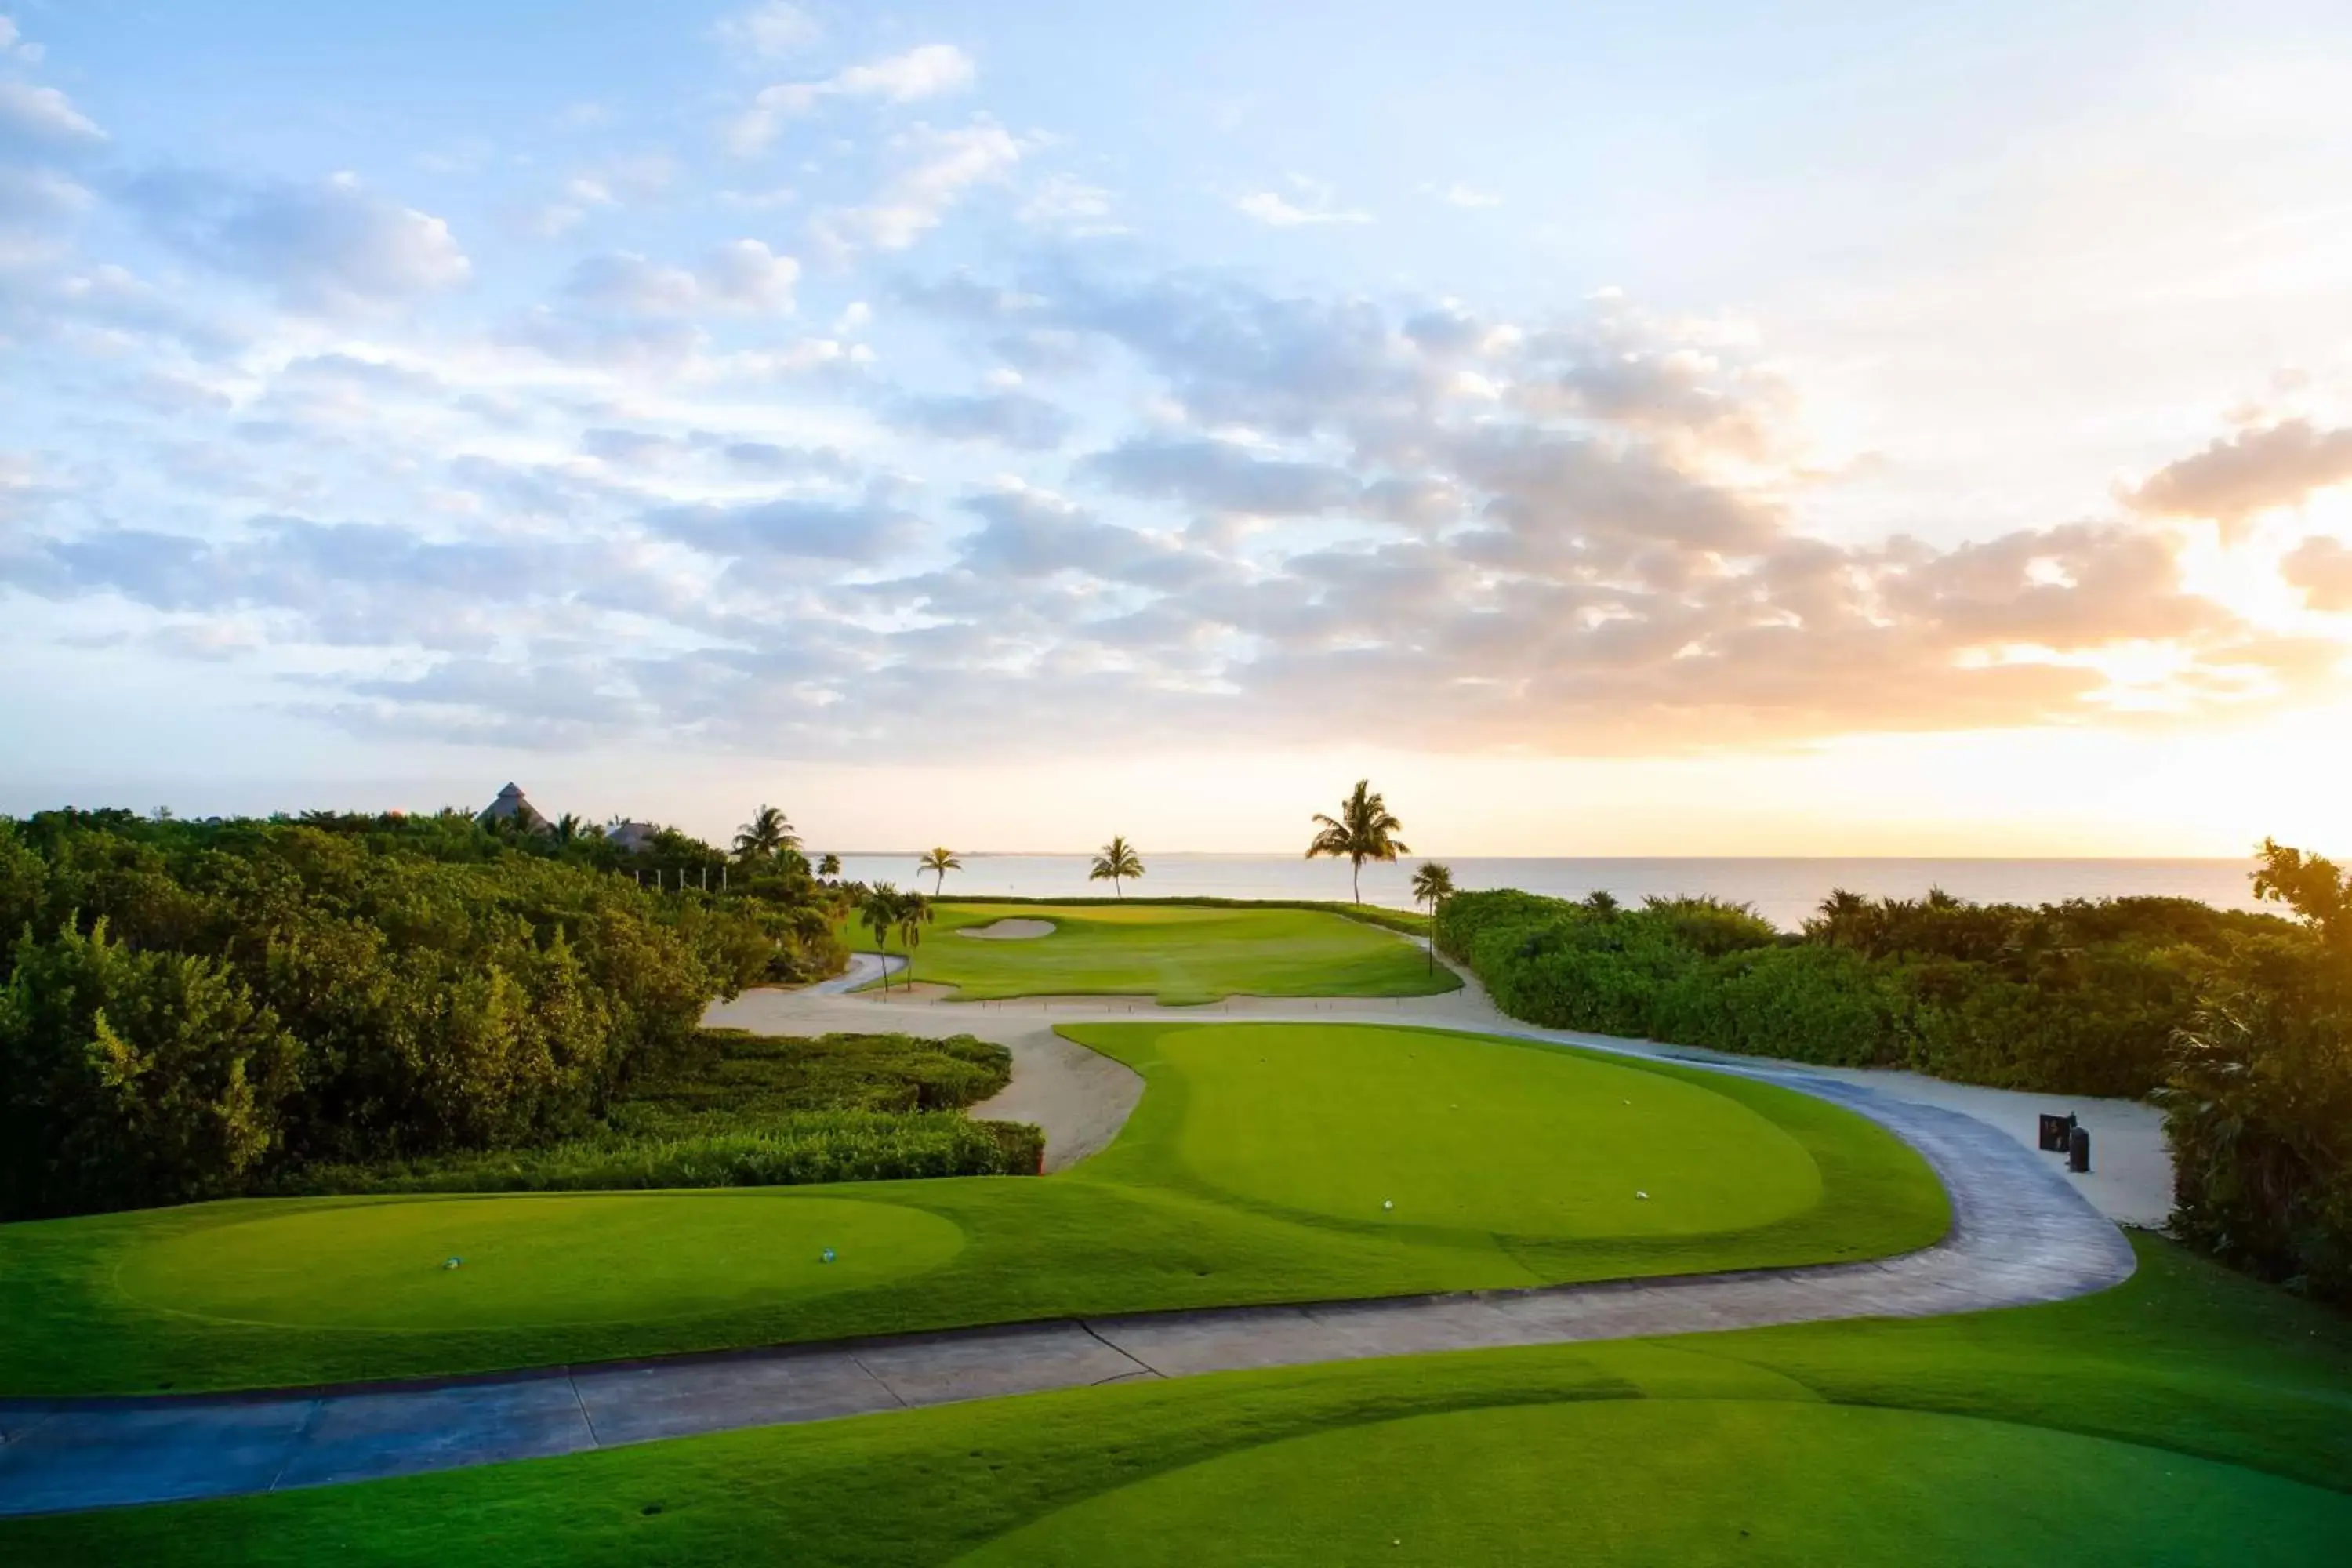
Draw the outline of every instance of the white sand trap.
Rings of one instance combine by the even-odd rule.
[[[960,936],[985,940],[1024,940],[1041,938],[1052,934],[1056,929],[1055,922],[1046,920],[1025,918],[999,919],[988,926],[960,928],[956,933]]]

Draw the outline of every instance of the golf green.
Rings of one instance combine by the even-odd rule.
[[[1140,1073],[1147,1091],[1109,1148],[1060,1174],[676,1192],[249,1200],[0,1226],[0,1394],[84,1394],[300,1384],[437,1374],[1078,1315],[1494,1289],[1882,1257],[1933,1243],[1949,1225],[1947,1197],[1923,1160],[1885,1130],[1823,1101],[1753,1080],[1500,1038],[1369,1025],[1152,1022],[1072,1026],[1066,1034]]]
[[[2352,1536],[2352,1497],[2253,1470],[2151,1447],[2019,1425],[1905,1410],[1832,1406],[1792,1401],[1616,1400],[1461,1411],[1341,1428],[1224,1454],[1064,1508],[957,1561],[973,1567],[1097,1563],[1110,1542],[1128,1568],[1202,1563],[2007,1563],[2075,1560],[2140,1564],[2338,1563]]]
[[[911,957],[915,980],[954,986],[968,1001],[1057,994],[1149,994],[1168,1005],[1197,1005],[1237,994],[1280,996],[1399,996],[1430,994],[1458,989],[1459,979],[1397,931],[1329,912],[1290,909],[1241,909],[1139,904],[1129,906],[950,903],[935,906],[935,921]],[[1003,939],[962,934],[990,928],[1001,921],[1045,921],[1054,929],[1046,935]],[[856,946],[870,946],[872,936],[853,926],[844,933]],[[888,951],[906,952],[895,940]]]
[[[1822,1201],[1822,1173],[1801,1142],[1762,1115],[1710,1087],[1602,1060],[1522,1044],[1391,1028],[1209,1026],[1163,1036],[1160,1054],[1188,1083],[1179,1153],[1191,1172],[1228,1194],[1321,1217],[1453,1228],[1506,1237],[1573,1237],[1701,1235],[1749,1229],[1803,1213]]]
[[[853,1289],[939,1267],[958,1253],[965,1238],[953,1223],[919,1209],[770,1189],[716,1193],[401,1199],[307,1208],[173,1237],[128,1254],[115,1278],[121,1290],[149,1304],[229,1321],[337,1328],[447,1329],[627,1321],[699,1314],[752,1302]]]

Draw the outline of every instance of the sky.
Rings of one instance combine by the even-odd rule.
[[[1290,851],[1357,777],[1370,776],[1423,851],[1467,855],[2240,855],[2263,836],[2352,850],[2352,9],[2334,4],[1220,5],[321,5],[0,0],[0,814],[71,804],[209,813],[478,806],[512,778],[546,811],[659,819],[714,837],[773,801],[815,847],[1081,850],[1120,832],[1156,850]]]

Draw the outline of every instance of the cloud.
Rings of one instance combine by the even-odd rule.
[[[1503,203],[1499,195],[1472,188],[1457,183],[1438,193],[1440,200],[1457,207],[1474,209],[1497,207]]]
[[[1234,202],[1236,211],[1269,226],[1286,227],[1322,225],[1356,225],[1372,222],[1370,212],[1336,206],[1336,195],[1329,186],[1295,175],[1291,184],[1301,198],[1297,203],[1272,190],[1246,194]]]
[[[52,154],[87,152],[105,143],[107,137],[98,125],[74,107],[68,96],[58,89],[0,79],[0,151],[26,152]]]
[[[776,84],[762,89],[727,132],[728,146],[739,156],[755,156],[768,150],[786,121],[813,112],[824,100],[835,99],[907,104],[959,91],[971,86],[978,74],[971,59],[953,45],[934,44],[919,47],[901,54],[848,68],[817,81]]]
[[[568,298],[590,308],[641,316],[686,316],[706,311],[733,311],[786,315],[794,310],[793,289],[801,268],[793,258],[775,254],[763,242],[742,238],[717,247],[695,270],[662,266],[635,253],[620,252],[588,258],[576,264],[564,289]]]
[[[1058,407],[1030,395],[1012,389],[974,395],[907,398],[897,405],[892,420],[901,429],[952,441],[986,441],[1025,450],[1046,450],[1061,446],[1070,430],[1070,419]]]
[[[1263,458],[1227,442],[1209,439],[1161,439],[1139,438],[1088,458],[1082,466],[1091,476],[1130,495],[1171,500],[1215,511],[1266,516],[1320,514],[1353,505],[1361,492],[1360,482],[1341,469],[1317,463]]]
[[[971,187],[1003,179],[1023,156],[1023,145],[993,121],[982,117],[962,127],[940,131],[920,124],[891,142],[891,173],[874,202],[865,206],[831,209],[816,216],[811,232],[822,248],[838,257],[861,249],[902,250],[943,221],[946,214]]]
[[[2126,498],[2134,510],[2152,515],[2210,518],[2231,522],[2264,510],[2297,506],[2315,491],[2352,480],[2352,427],[2321,431],[2301,418],[2215,440],[2203,451],[2159,468]]]
[[[2352,613],[2352,548],[2340,540],[2321,534],[2308,538],[2286,555],[2283,563],[2283,577],[2291,585],[2303,590],[2308,607],[2324,612]]]
[[[822,35],[821,26],[803,10],[782,0],[767,0],[763,3],[719,20],[713,27],[713,37],[726,47],[764,60],[780,59],[800,52],[814,44]]]
[[[885,559],[916,542],[925,531],[920,518],[896,503],[885,489],[877,489],[857,503],[842,503],[791,498],[740,503],[710,503],[658,509],[646,519],[656,532],[711,554],[756,561],[778,558],[869,564]]]
[[[471,264],[442,219],[375,195],[347,173],[311,185],[247,184],[205,174],[165,170],[136,177],[123,190],[124,200],[160,237],[206,266],[272,288],[288,306],[305,310],[334,310],[398,302],[457,286],[471,277]]]

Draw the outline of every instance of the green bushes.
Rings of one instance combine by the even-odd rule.
[[[1835,1065],[1902,1067],[1962,1081],[2067,1093],[2145,1097],[2165,1080],[2173,1034],[2194,1011],[2200,978],[2241,941],[2287,929],[2272,917],[2231,914],[2175,899],[2126,900],[2033,908],[1966,905],[1937,893],[1919,902],[1834,896],[1801,936],[1783,936],[1747,912],[1706,900],[1655,900],[1629,910],[1602,899],[1576,904],[1516,892],[1459,894],[1444,906],[1437,923],[1440,946],[1470,964],[1507,1014],[1541,1024]]]
[[[2176,1205],[2171,1227],[2185,1240],[2252,1273],[2352,1306],[2352,879],[2328,860],[2265,842],[2256,889],[2290,904],[2304,922],[2301,930],[2244,943],[2211,979],[2195,1015],[2179,1035],[2170,1081],[2159,1096],[2175,1159]]]
[[[951,1176],[1033,1174],[1039,1169],[1044,1134],[1033,1125],[971,1121],[956,1112],[893,1113],[835,1110],[791,1113],[755,1130],[665,1138],[610,1136],[567,1141],[541,1148],[364,1166],[317,1166],[274,1186],[277,1194],[508,1192],[755,1186]]]
[[[620,1087],[691,1048],[704,1005],[745,984],[837,969],[842,952],[822,918],[762,897],[658,896],[536,839],[522,848],[460,816],[183,823],[109,813],[51,812],[0,830],[0,1219],[213,1196],[310,1164],[416,1159],[561,1139],[590,1129]]]
[[[260,1163],[278,1142],[278,1107],[289,1090],[299,1047],[233,972],[217,960],[165,952],[139,952],[111,939],[102,920],[86,936],[68,929],[46,944],[24,939],[0,997],[0,1215],[52,1208],[67,1194],[101,1206],[120,1207],[228,1189]]]
[[[999,1092],[1010,1081],[1010,1052],[969,1036],[929,1041],[891,1033],[779,1039],[729,1030],[703,1030],[684,1053],[616,1098],[600,1128],[588,1134],[529,1148],[362,1164],[320,1165],[288,1176],[271,1189],[283,1194],[476,1192],[761,1185],[963,1175],[1035,1173],[1044,1135],[1031,1125],[968,1120],[961,1110]]]

